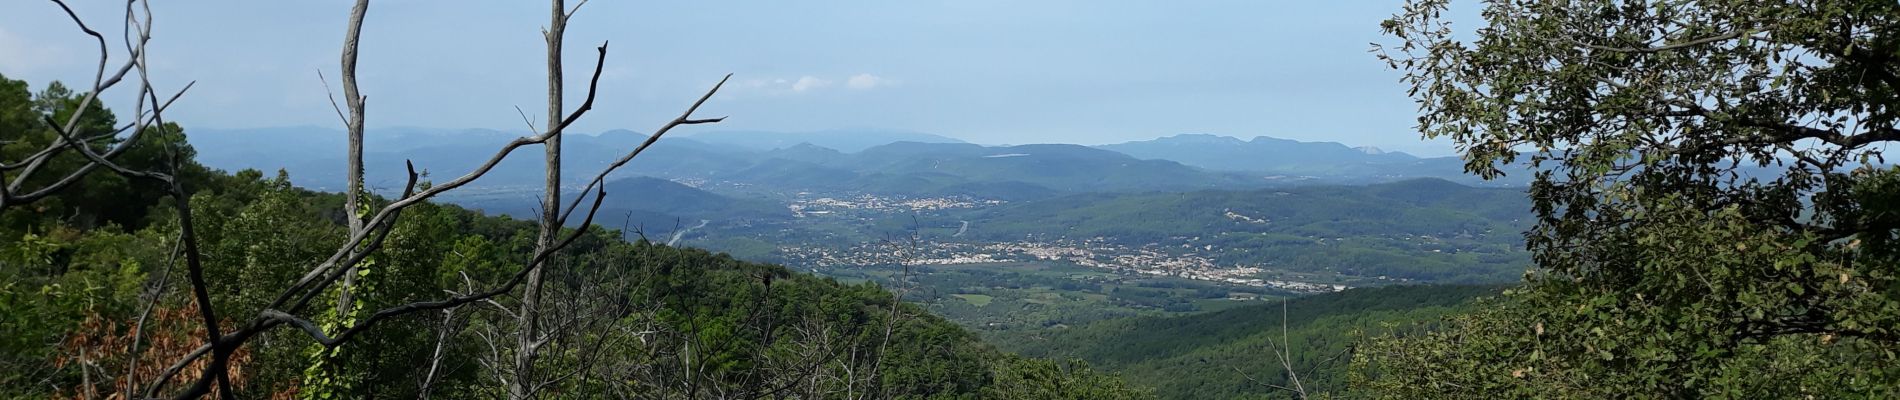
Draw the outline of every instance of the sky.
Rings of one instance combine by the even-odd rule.
[[[1414,129],[1415,108],[1398,77],[1369,53],[1371,42],[1386,42],[1377,25],[1401,6],[1397,0],[1313,1],[1213,0],[1178,1],[1024,0],[643,1],[592,0],[570,22],[565,46],[568,105],[579,105],[599,42],[611,41],[595,110],[571,128],[588,133],[620,128],[648,132],[674,116],[727,72],[733,81],[701,110],[701,116],[729,115],[727,122],[700,130],[800,131],[871,128],[932,133],[984,144],[1064,143],[1106,144],[1186,133],[1340,142],[1429,155],[1450,155],[1448,143],[1421,141]],[[369,127],[527,129],[515,106],[545,120],[545,48],[539,30],[549,21],[547,3],[515,0],[428,1],[374,1],[363,28],[359,81],[368,100]],[[197,84],[166,116],[190,127],[241,128],[311,125],[341,128],[318,72],[337,90],[338,54],[351,1],[279,1],[194,0],[157,2],[150,58],[157,87],[174,90],[190,80]],[[49,1],[0,1],[0,74],[41,87],[51,79],[90,84],[97,48]],[[76,0],[81,15],[116,42],[123,2]],[[130,93],[122,91],[107,104],[129,108]]]

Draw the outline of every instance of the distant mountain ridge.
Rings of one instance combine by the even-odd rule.
[[[319,190],[336,190],[344,181],[345,159],[339,154],[346,148],[344,131],[338,129],[307,126],[232,130],[200,129],[188,133],[204,165],[222,169],[289,170],[293,183]],[[478,129],[376,128],[365,132],[366,182],[375,190],[389,190],[402,182],[407,160],[436,180],[452,179],[482,164],[504,144],[527,133]],[[642,174],[675,177],[703,177],[743,162],[746,152],[729,152],[723,147],[670,136],[660,141],[624,169]],[[564,136],[564,167],[570,170],[591,170],[617,159],[646,139],[645,134],[624,130],[613,130],[594,135],[569,133]],[[543,177],[541,152],[535,149],[518,149],[474,186],[509,186],[537,182]],[[581,183],[591,175],[569,174],[571,183]]]
[[[856,192],[916,196],[961,196],[1015,200],[1046,197],[1054,194],[1108,191],[1184,190],[1229,187],[1255,187],[1267,184],[1241,175],[1207,171],[1164,160],[1140,160],[1120,153],[1077,145],[1054,145],[986,146],[964,143],[897,142],[846,153],[805,143],[759,154],[750,168],[714,177],[731,182],[739,182],[762,188]]]
[[[1148,140],[1096,146],[1144,159],[1155,159],[1175,161],[1186,165],[1218,171],[1236,171],[1312,177],[1325,180],[1353,183],[1368,183],[1425,177],[1446,179],[1473,184],[1485,183],[1463,172],[1463,161],[1454,157],[1421,158],[1402,152],[1391,152],[1368,146],[1352,147],[1337,142],[1308,142],[1259,136],[1249,140],[1209,134],[1181,134]]]
[[[756,151],[766,151],[789,148],[803,143],[850,153],[855,153],[874,147],[899,142],[940,143],[967,143],[961,140],[943,136],[917,132],[886,130],[830,130],[802,132],[732,131],[716,130],[686,134],[682,137],[706,143],[735,146]]]
[[[983,146],[932,134],[879,130],[830,130],[807,132],[728,131],[686,132],[662,139],[612,178],[648,176],[704,183],[712,191],[788,193],[819,191],[925,196],[957,195],[1012,200],[1043,198],[1064,193],[1241,189],[1315,183],[1375,183],[1434,176],[1473,185],[1483,183],[1462,173],[1462,162],[1454,158],[1418,158],[1407,154],[1326,142],[1304,142],[1266,137],[1245,140],[1218,135],[1190,134],[1101,146],[1054,144]],[[345,148],[343,131],[337,129],[310,126],[223,130],[194,130],[190,135],[206,165],[226,169],[288,170],[299,185],[320,190],[337,190],[343,181],[344,159],[335,151],[311,151]],[[480,165],[502,145],[526,132],[481,129],[375,128],[366,133],[368,184],[375,190],[393,190],[403,181],[404,161],[412,161],[435,181],[451,179]],[[613,161],[646,140],[646,134],[627,130],[610,130],[597,134],[569,133],[564,137],[569,184],[583,184],[588,172]],[[538,184],[543,175],[539,151],[517,151],[473,186],[522,191]]]
[[[650,233],[669,233],[704,222],[722,224],[743,224],[759,221],[785,220],[793,216],[785,206],[763,199],[732,197],[710,192],[671,180],[642,176],[635,176],[606,182],[603,189],[609,197],[597,213],[596,223],[604,226],[619,227]],[[458,197],[453,200],[459,205],[491,214],[504,214],[523,219],[535,219],[540,206],[538,197],[517,195],[494,197]],[[579,196],[581,193],[568,193],[563,196]]]
[[[718,131],[663,138],[614,177],[642,176],[709,182],[710,187],[741,191],[787,193],[813,190],[921,196],[961,195],[986,198],[1023,199],[1075,192],[1173,190],[1263,186],[1270,183],[1256,177],[1203,170],[1164,160],[1143,160],[1117,152],[1077,145],[1055,144],[983,146],[934,135],[876,131],[831,131],[792,133]],[[345,148],[343,131],[315,126],[243,130],[209,130],[191,133],[206,162],[213,167],[231,169],[289,170],[294,183],[322,191],[342,186],[344,158],[310,149]],[[391,190],[402,181],[405,160],[431,173],[433,179],[450,179],[480,165],[499,147],[523,132],[406,128],[371,129],[366,135],[368,182],[373,189]],[[571,171],[590,171],[622,156],[647,138],[643,133],[614,129],[594,136],[572,132],[565,136],[564,167]],[[543,176],[539,151],[516,151],[474,186],[530,188]],[[588,174],[568,173],[570,184],[583,184]]]
[[[1195,160],[1190,165],[1219,169],[1248,170],[1252,167],[1305,161],[1392,162],[1415,160],[1420,158],[1403,152],[1387,152],[1371,146],[1353,147],[1335,142],[1307,142],[1259,135],[1247,141],[1236,137],[1207,134],[1179,134],[1148,140],[1096,146],[1101,148],[1123,152],[1137,157],[1152,158],[1189,158]],[[1269,155],[1283,158],[1266,161],[1218,157],[1222,155]],[[1204,153],[1209,150],[1216,150],[1215,154]],[[1198,151],[1202,153],[1183,153],[1187,151]]]
[[[867,149],[856,156],[856,167],[865,171],[901,171],[913,173],[940,173],[954,175],[973,182],[1023,182],[1066,192],[1177,190],[1225,187],[1261,186],[1261,182],[1250,181],[1246,177],[1209,172],[1164,160],[1141,160],[1121,153],[1077,145],[1059,144],[1040,144],[996,147],[965,144],[940,144],[901,142]]]

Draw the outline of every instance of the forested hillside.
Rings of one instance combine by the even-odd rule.
[[[1412,332],[1417,325],[1471,310],[1474,299],[1499,294],[1500,286],[1396,286],[1379,288],[1363,288],[1248,306],[1186,316],[1123,318],[1052,330],[1045,334],[996,341],[1003,347],[1026,355],[1083,359],[1101,369],[1123,374],[1129,381],[1155,389],[1160,397],[1169,399],[1294,398],[1293,393],[1272,386],[1294,387],[1287,370],[1295,371],[1308,394],[1350,395],[1351,391],[1348,369],[1355,345],[1369,338]],[[1278,357],[1286,353],[1286,364]]]
[[[668,180],[643,176],[633,176],[603,183],[604,190],[619,193],[640,194],[602,205],[602,224],[618,228],[664,233],[679,232],[681,228],[690,227],[703,220],[781,222],[792,218],[793,214],[780,204],[761,199],[721,195]],[[457,198],[454,204],[493,215],[506,215],[521,218],[533,218],[539,203],[518,193],[504,194],[466,196]]]

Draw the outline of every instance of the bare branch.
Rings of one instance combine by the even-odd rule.
[[[595,101],[598,84],[604,67],[604,59],[607,53],[608,42],[603,42],[603,44],[597,47],[598,56],[596,65],[590,81],[586,97],[582,104],[571,113],[561,120],[557,126],[549,131],[549,132],[557,135],[587,112],[591,110]],[[558,44],[558,39],[554,40]]]
[[[133,337],[131,343],[127,348],[127,353],[132,355],[125,370],[125,386],[121,392],[127,394],[136,393],[138,384],[136,377],[141,357],[136,356],[141,353],[139,349],[143,336],[147,320],[162,298],[164,293],[168,290],[171,277],[182,248],[182,241],[175,237],[173,249],[167,260],[166,267],[162,270],[158,281],[151,290],[150,299],[140,313],[133,327]]]
[[[1279,352],[1279,358],[1283,367],[1288,374],[1289,378],[1294,385],[1298,397],[1303,400],[1307,398],[1307,393],[1295,370],[1290,362],[1290,342],[1287,332],[1287,299],[1283,297],[1281,300],[1282,306],[1282,315],[1281,321],[1282,333],[1281,344],[1282,348]]]
[[[572,8],[566,13],[564,18],[571,19],[573,15],[579,11],[581,7],[585,5],[589,0],[581,0]]]
[[[518,105],[513,107],[526,125],[530,132],[538,132],[538,128],[536,128],[533,120],[523,112],[521,108]]]
[[[340,343],[339,341],[330,337],[324,333],[322,329],[310,321],[273,309],[267,309],[259,313],[261,317],[268,319],[290,324],[302,330],[313,339],[326,347],[332,347]]]
[[[367,329],[382,320],[416,311],[437,310],[458,306],[485,299],[509,292],[526,278],[527,273],[530,269],[525,268],[508,281],[487,291],[440,300],[409,303],[380,310],[371,315],[358,324],[342,330],[333,337],[336,342],[343,342]],[[537,253],[529,260],[528,264],[542,263],[560,249],[564,248],[586,233],[586,229],[578,229],[559,241],[555,247]],[[604,192],[596,195],[590,210],[597,210],[601,204],[601,200],[604,196]],[[589,211],[582,226],[590,226],[595,212]]]
[[[82,19],[62,0],[53,0],[84,33],[95,38],[99,49],[99,61],[92,90],[85,95],[65,124],[55,126],[69,132],[74,130],[86,112],[96,101],[101,92],[115,85],[138,64],[139,52],[143,46],[127,50],[132,53],[130,59],[108,77],[105,73],[109,59],[109,49],[103,36],[86,25]],[[43,165],[48,158],[41,158],[31,161],[18,176],[20,177],[14,185],[8,188],[10,192],[19,192],[19,184]],[[52,147],[62,147],[65,144],[57,141]]]
[[[677,126],[690,124],[713,123],[723,121],[725,117],[697,120],[691,119],[694,113],[709,99],[720,90],[733,74],[726,74],[721,80],[699,98],[675,119],[663,125],[632,151],[621,157],[598,173],[582,190],[583,193],[596,187],[604,184],[606,177],[632,160]],[[577,197],[567,209],[570,214],[581,199]],[[570,216],[564,213],[558,220],[563,227]]]
[[[110,76],[106,74],[110,51],[102,34],[89,27],[68,4],[61,0],[54,0],[71,21],[85,34],[94,38],[99,50],[99,60],[91,90],[87,92],[64,124],[49,123],[49,127],[69,133],[76,130],[78,124],[104,91],[120,82],[127,73],[137,67],[143,76],[143,61],[144,43],[148,41],[151,22],[150,13],[139,28],[138,46],[128,46],[129,59],[118,67]],[[0,170],[20,170],[11,183],[4,183],[5,188],[0,188],[0,209],[16,204],[30,203],[70,185],[94,169],[87,165],[47,186],[24,195],[15,195],[22,192],[24,183],[60,151],[72,146],[85,146],[92,140],[110,137],[109,133],[81,140],[59,139],[41,151],[13,164],[0,163]],[[143,103],[146,91],[150,91],[150,83],[146,82],[137,98]],[[132,3],[128,3],[127,12],[128,25],[137,20],[133,18]],[[134,140],[128,140],[127,147]],[[143,125],[135,122],[134,126]]]
[[[351,188],[346,194],[351,226],[348,238],[330,256],[307,271],[251,319],[230,332],[222,328],[211,304],[186,190],[175,177],[178,159],[174,152],[172,173],[141,170],[112,161],[138,143],[147,129],[165,126],[163,111],[193,86],[189,84],[162,103],[150,83],[145,61],[145,43],[149,41],[152,17],[147,3],[142,19],[128,2],[126,39],[130,58],[115,70],[108,68],[108,50],[103,36],[86,25],[64,1],[55,0],[80,29],[100,42],[101,58],[92,91],[86,94],[74,116],[63,123],[49,119],[45,122],[59,135],[56,144],[12,165],[0,162],[0,172],[18,170],[11,183],[0,184],[0,208],[48,195],[73,183],[94,169],[104,169],[123,176],[167,183],[182,227],[179,241],[188,269],[188,279],[206,329],[205,343],[167,368],[145,392],[148,397],[158,395],[172,378],[209,354],[205,372],[176,396],[186,398],[209,394],[214,383],[226,394],[232,393],[227,370],[233,353],[257,335],[279,326],[289,325],[304,331],[319,343],[333,348],[387,319],[417,311],[446,309],[478,301],[493,302],[492,298],[512,291],[556,254],[589,232],[605,196],[602,180],[640,154],[674,126],[722,122],[723,118],[699,119],[691,115],[727,82],[724,78],[684,113],[666,124],[643,143],[600,173],[571,207],[549,207],[546,230],[553,233],[510,280],[484,291],[452,296],[446,299],[411,303],[379,310],[353,325],[328,334],[308,320],[295,316],[340,280],[348,279],[350,267],[381,249],[404,209],[482,178],[519,147],[544,143],[557,150],[562,131],[593,108],[607,48],[602,44],[585,102],[562,118],[551,118],[547,131],[518,138],[501,147],[480,166],[442,184],[419,189],[414,165],[408,167],[409,179],[401,196],[366,216],[360,210],[362,175],[361,150],[366,97],[358,93],[355,80],[356,47],[368,0],[359,0],[353,10],[342,62],[345,105],[338,104],[322,71],[317,72],[334,110],[350,129]],[[118,83],[133,69],[139,72],[138,114],[128,126],[106,133],[79,132],[80,115],[95,104],[100,93]],[[20,184],[69,147],[88,161],[53,185],[18,196]],[[560,229],[591,190],[593,200],[578,228],[563,234]],[[117,146],[97,148],[91,143],[112,138],[130,128],[130,136]],[[585,0],[563,12],[556,1],[557,18],[564,21],[585,4]],[[559,27],[548,36],[558,49]],[[551,107],[551,117],[560,117],[558,102]],[[558,51],[553,51],[550,63],[558,66]],[[557,197],[549,197],[549,205],[558,205]]]
[[[338,117],[340,122],[348,126],[351,120],[346,116],[336,100],[335,96],[321,70],[317,68],[316,72],[322,85],[325,89],[327,97]]]
[[[1228,367],[1241,376],[1246,380],[1260,386],[1289,392],[1303,395],[1300,390],[1280,385],[1272,384],[1261,381],[1254,377],[1246,373],[1237,367],[1231,365]]]

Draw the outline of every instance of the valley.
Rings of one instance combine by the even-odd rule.
[[[1520,189],[1477,187],[1430,177],[1438,169],[1401,166],[1452,162],[1393,153],[1374,154],[1336,144],[1186,135],[1098,148],[1064,145],[978,146],[920,134],[764,133],[703,134],[662,140],[652,154],[673,150],[694,157],[693,168],[655,165],[609,181],[599,225],[620,230],[628,239],[706,249],[850,282],[874,282],[994,341],[1040,334],[1059,327],[1138,316],[1187,315],[1354,288],[1423,283],[1500,283],[1517,279],[1529,262],[1519,238],[1528,206]],[[443,199],[490,214],[534,219],[536,187],[503,180]],[[1208,144],[1267,158],[1313,153],[1284,164],[1256,163],[1256,172],[1189,166]],[[601,145],[633,142],[638,135],[623,131],[576,139]],[[1167,158],[1143,160],[1107,148]],[[1320,165],[1339,165],[1330,172],[1310,170]],[[1424,177],[1386,172],[1412,171]],[[443,154],[422,149],[416,155]]]
[[[799,193],[784,201],[761,197],[741,198],[702,191],[675,182],[640,178],[609,184],[629,192],[634,199],[605,206],[609,220],[623,215],[629,235],[726,252],[744,258],[802,268],[871,267],[883,265],[943,265],[1042,262],[1062,263],[1120,274],[1166,276],[1303,293],[1334,291],[1349,287],[1414,282],[1491,282],[1511,279],[1523,257],[1515,248],[1518,219],[1507,219],[1515,191],[1469,188],[1446,182],[1402,182],[1361,187],[1323,186],[1247,191],[1204,191],[1172,193],[1089,194],[1028,201],[1012,201],[961,196],[916,197],[896,195]],[[523,217],[532,203],[463,202],[464,206]],[[1403,200],[1422,191],[1444,192],[1445,200]]]
[[[0,2],[0,399],[781,399],[914,400],[1900,398],[1900,166],[1884,156],[1900,135],[1900,1],[1132,2],[459,2],[449,7],[383,2],[183,2]]]
[[[775,197],[725,189],[711,181],[684,183],[638,177],[618,185],[631,201],[616,202],[608,215],[636,215],[628,237],[712,250],[847,282],[873,282],[997,344],[1034,340],[1074,327],[1138,317],[1188,316],[1352,289],[1428,283],[1505,283],[1520,275],[1529,263],[1520,243],[1522,197],[1515,189],[1474,188],[1443,181],[1407,181],[1361,186],[1300,186],[1247,190],[1083,194],[1019,201],[961,196],[917,196],[805,191]],[[696,210],[691,204],[733,204],[740,198],[752,203],[744,213],[727,209]],[[693,189],[693,195],[666,194]],[[664,201],[690,198],[690,204]]]

